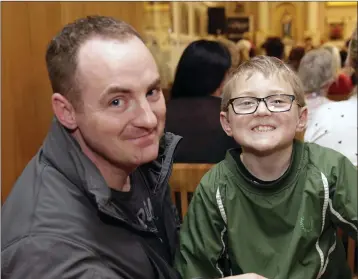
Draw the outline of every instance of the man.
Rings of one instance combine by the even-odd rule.
[[[67,25],[50,43],[45,56],[53,92],[52,103],[55,118],[41,149],[29,163],[14,186],[2,209],[2,278],[21,279],[30,278],[43,279],[60,278],[177,278],[177,273],[171,268],[177,242],[178,220],[175,209],[171,202],[168,180],[172,164],[172,156],[181,137],[168,133],[163,134],[166,110],[164,97],[161,90],[158,69],[152,56],[135,30],[126,23],[107,17],[91,16]]]

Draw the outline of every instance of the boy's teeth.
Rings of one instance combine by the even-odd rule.
[[[270,126],[257,126],[259,127],[255,127],[254,130],[255,131],[261,132],[265,132],[274,130],[274,128]]]

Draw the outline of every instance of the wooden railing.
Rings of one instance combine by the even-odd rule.
[[[206,172],[214,165],[210,164],[195,164],[178,163],[174,164],[172,174],[170,178],[170,186],[172,190],[172,198],[178,205],[179,201],[175,197],[175,193],[180,193],[181,216],[183,219],[188,209],[189,199],[189,194],[194,192],[201,179]]]

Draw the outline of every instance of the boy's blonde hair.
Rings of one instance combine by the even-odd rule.
[[[304,95],[303,85],[298,77],[284,62],[277,58],[273,57],[266,56],[260,55],[262,56],[257,56],[243,63],[234,71],[232,73],[229,79],[225,85],[223,89],[222,99],[221,106],[221,111],[228,111],[228,103],[237,84],[236,84],[239,77],[246,74],[248,79],[250,77],[255,73],[258,72],[262,74],[267,78],[275,75],[287,81],[291,85],[298,104],[302,107],[306,105]]]

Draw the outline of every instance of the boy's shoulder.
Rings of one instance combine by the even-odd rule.
[[[222,191],[222,189],[229,184],[235,184],[239,178],[237,169],[238,167],[235,160],[234,156],[229,152],[238,148],[234,148],[228,150],[226,154],[225,159],[214,165],[202,178],[200,182],[199,188],[203,191],[207,193],[213,193],[215,194],[219,187]]]
[[[333,149],[326,147],[314,143],[304,142],[304,146],[307,164],[315,167],[325,174],[331,173],[333,167],[337,167],[342,164],[346,163],[350,160],[339,152]]]
[[[313,163],[315,162],[320,164],[321,163],[330,163],[326,161],[328,160],[327,159],[330,161],[336,161],[346,157],[344,155],[337,151],[333,149],[326,147],[320,145],[312,142],[304,142],[305,150],[307,153],[308,160],[312,162]]]
[[[232,175],[227,165],[226,159],[225,159],[214,165],[213,166],[209,171],[205,173],[200,182],[200,187],[204,189],[203,190],[207,191],[211,191],[215,192],[218,186],[219,185],[223,185],[221,184],[226,183],[227,179]]]

